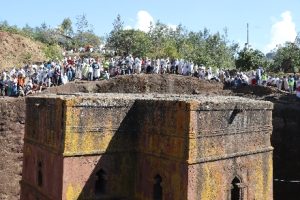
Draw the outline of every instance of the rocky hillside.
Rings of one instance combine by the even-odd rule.
[[[28,38],[24,37],[20,35],[0,31],[0,72],[4,69],[10,69],[15,66],[19,67],[23,65],[29,61],[32,62],[40,62],[45,60],[45,56],[43,52],[43,44],[32,40]]]

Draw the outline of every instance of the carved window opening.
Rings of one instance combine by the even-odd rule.
[[[37,182],[39,187],[42,187],[43,185],[43,174],[42,169],[43,165],[42,167],[42,162],[40,161],[38,162],[37,171]]]
[[[153,193],[153,199],[156,200],[162,200],[163,198],[162,199],[163,195],[163,189],[161,185],[162,181],[162,179],[160,175],[159,174],[154,177]]]
[[[95,190],[95,194],[98,195],[102,195],[106,193],[107,180],[106,173],[103,169],[100,169],[96,174]]]
[[[235,177],[232,182],[231,185],[231,198],[229,199],[234,200],[242,200],[242,194],[241,181],[236,177]]]

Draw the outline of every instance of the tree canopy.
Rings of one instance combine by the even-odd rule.
[[[58,45],[66,49],[72,49],[82,47],[89,45],[97,47],[104,43],[107,50],[121,56],[130,54],[141,57],[180,59],[184,59],[199,65],[201,64],[209,67],[230,68],[236,68],[242,70],[251,70],[259,66],[266,68],[271,71],[277,71],[292,72],[300,70],[300,34],[296,37],[294,42],[289,42],[268,53],[267,55],[257,49],[247,48],[240,49],[237,43],[228,40],[226,27],[222,33],[218,32],[212,33],[206,28],[199,31],[188,31],[181,23],[175,28],[167,25],[159,21],[150,25],[150,30],[146,32],[134,29],[124,29],[124,23],[119,14],[113,22],[113,28],[105,39],[96,35],[93,30],[93,26],[89,24],[86,14],[76,16],[76,24],[69,18],[65,18],[58,26],[54,28],[44,23],[36,27],[31,27],[27,24],[22,28],[13,25],[9,25],[7,21],[0,22],[0,30],[20,34],[35,40],[43,42],[47,47],[45,51],[48,57],[57,57],[57,53]]]
[[[299,42],[298,44],[297,41],[294,43],[288,42],[283,46],[279,47],[275,53],[274,58],[274,63],[273,70],[277,71],[292,72],[298,72],[300,68],[300,47]]]
[[[256,49],[252,49],[252,48],[249,49],[245,47],[245,48],[238,52],[238,56],[235,62],[236,66],[236,68],[243,70],[251,70],[256,68],[259,66],[263,66],[266,61],[266,58],[264,54],[260,51]]]
[[[124,30],[122,21],[120,15],[118,15],[113,24],[113,29],[108,36],[106,44],[106,48],[113,50],[117,55],[130,54],[142,57],[160,58],[181,59],[185,59],[193,62],[199,64],[207,65],[213,67],[219,67],[234,68],[234,56],[238,47],[237,43],[230,43],[227,39],[227,35],[218,33],[211,34],[208,29],[204,29],[203,31],[193,32],[187,30],[182,25],[178,25],[175,29],[168,26],[158,21],[150,26],[150,30],[146,33],[141,31],[132,29],[128,30]]]

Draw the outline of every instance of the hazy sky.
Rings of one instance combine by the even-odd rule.
[[[248,1],[236,0],[136,0],[49,0],[2,0],[0,10],[0,21],[7,20],[9,24],[23,27],[26,23],[33,27],[38,26],[44,22],[54,28],[61,23],[64,18],[69,17],[75,25],[77,15],[86,14],[89,23],[93,24],[95,33],[101,36],[105,36],[112,28],[112,24],[117,15],[120,14],[126,28],[134,28],[146,31],[150,22],[158,20],[165,24],[174,27],[180,23],[189,30],[198,31],[206,27],[213,33],[218,31],[222,32],[227,26],[229,39],[239,43],[242,47],[246,41],[246,24],[249,23],[250,29],[250,43],[252,47],[257,48],[264,52],[274,48],[277,44],[281,44],[287,41],[294,41],[296,35],[300,27],[300,0],[250,0]]]

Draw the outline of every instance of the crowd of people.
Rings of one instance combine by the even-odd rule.
[[[152,59],[135,57],[129,55],[124,57],[114,57],[104,60],[89,58],[65,57],[62,61],[56,62],[46,62],[38,64],[28,65],[18,69],[14,68],[9,71],[2,71],[0,79],[0,91],[2,96],[25,96],[34,93],[39,92],[48,87],[61,85],[77,79],[91,81],[103,79],[108,79],[114,76],[130,74],[152,73],[157,74],[163,74],[168,73],[186,76],[194,76],[203,79],[219,81],[231,87],[240,87],[244,85],[255,85],[274,86],[281,90],[284,90],[297,95],[300,99],[300,82],[299,78],[296,74],[279,77],[274,76],[270,76],[264,71],[262,67],[258,67],[257,70],[246,72],[235,72],[223,69],[217,69],[213,70],[202,65],[195,65],[194,63],[181,59],[171,59],[167,58],[161,59]]]
[[[236,74],[233,78],[229,79],[229,83],[227,81],[227,83],[234,87],[238,87],[244,85],[259,85],[266,86],[275,87],[279,90],[285,91],[290,93],[291,94],[296,94],[297,97],[300,98],[300,81],[299,76],[295,73],[287,75],[278,76],[274,76],[268,75],[267,75],[266,71],[265,73],[262,67],[259,67],[256,71],[252,71],[245,73],[241,72]]]

